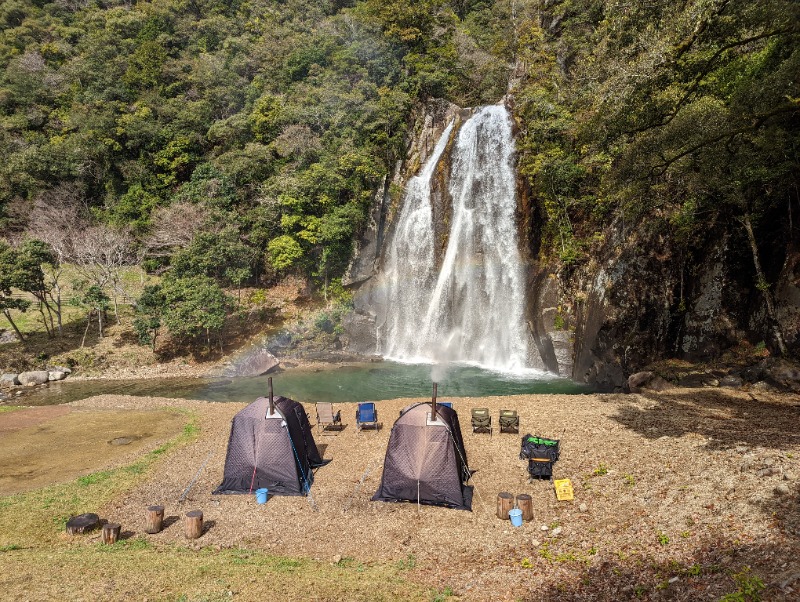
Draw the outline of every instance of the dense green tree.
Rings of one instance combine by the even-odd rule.
[[[186,248],[181,250],[173,256],[171,266],[171,276],[175,278],[185,278],[195,276],[210,276],[223,285],[240,287],[252,274],[251,266],[255,260],[253,251],[239,239],[237,231],[231,227],[216,233],[199,233]]]
[[[231,300],[213,280],[205,276],[195,276],[186,278],[166,279],[161,290],[164,302],[163,322],[173,336],[180,338],[188,337],[194,339],[204,336],[209,351],[212,345],[212,336],[216,336],[220,347],[222,346],[221,331],[227,314],[232,305]]]
[[[35,240],[27,240],[17,249],[16,286],[20,289],[33,295],[37,302],[46,331],[51,336],[62,331],[62,320],[60,303],[53,303],[52,285],[48,280],[44,270],[45,265],[55,266],[57,260],[50,247],[41,241]]]
[[[30,307],[30,301],[13,296],[13,289],[17,287],[19,283],[18,265],[19,261],[16,251],[0,239],[0,309],[20,340],[24,343],[25,339],[24,336],[14,321],[10,311],[13,310],[24,312]]]
[[[167,309],[165,296],[161,285],[150,285],[145,287],[135,306],[135,315],[133,326],[137,334],[140,343],[150,345],[153,351],[156,351],[157,339],[162,325],[164,313]]]

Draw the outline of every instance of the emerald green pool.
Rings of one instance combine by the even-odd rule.
[[[429,397],[432,390],[432,366],[425,364],[407,364],[386,361],[377,363],[335,365],[323,370],[294,369],[272,374],[274,393],[303,402],[352,402],[410,397]],[[66,403],[100,394],[119,394],[193,399],[220,402],[248,402],[267,393],[267,376],[227,379],[173,378],[128,380],[64,381],[33,392],[24,398],[26,404],[43,405]],[[590,392],[588,388],[551,374],[533,371],[519,376],[493,372],[476,367],[459,365],[437,370],[439,398],[445,401],[447,397],[467,397],[547,393],[580,394]]]

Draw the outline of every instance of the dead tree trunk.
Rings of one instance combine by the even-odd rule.
[[[93,310],[88,313],[89,314],[87,318],[87,324],[82,338],[80,347],[83,348],[85,344],[85,342],[91,322],[91,321]]]
[[[5,317],[12,327],[20,341],[20,342],[25,343],[25,339],[21,332],[11,317],[9,310],[5,309],[4,308],[3,313]]]
[[[741,221],[747,233],[756,272],[757,282],[757,288],[762,291],[766,304],[768,318],[781,355],[785,357],[789,354],[782,331],[776,315],[769,283],[767,281],[761,265],[759,251],[752,227],[749,213],[745,213]]]

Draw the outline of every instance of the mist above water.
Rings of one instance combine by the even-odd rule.
[[[435,381],[444,380],[451,364],[466,364],[506,373],[524,373],[533,371],[535,359],[524,317],[525,299],[525,278],[518,240],[516,218],[516,182],[514,168],[514,142],[509,114],[503,106],[480,107],[460,128],[451,149],[448,192],[452,200],[452,217],[441,265],[437,270],[431,189],[437,166],[443,159],[452,130],[452,124],[445,130],[420,174],[409,181],[400,215],[382,269],[386,317],[377,327],[378,352],[388,358],[403,362],[425,362],[434,364],[432,376]]]

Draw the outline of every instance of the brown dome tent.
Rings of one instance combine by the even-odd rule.
[[[270,413],[268,398],[260,397],[233,417],[222,482],[213,493],[220,494],[250,493],[260,488],[268,488],[271,495],[307,495],[313,481],[313,469],[325,464],[318,452],[304,408],[297,402],[281,396],[274,399],[274,413]]]
[[[471,510],[472,487],[464,484],[471,477],[456,410],[437,404],[436,421],[431,420],[432,403],[418,403],[404,409],[392,428],[386,453],[381,484],[372,499],[376,501],[405,501]]]

